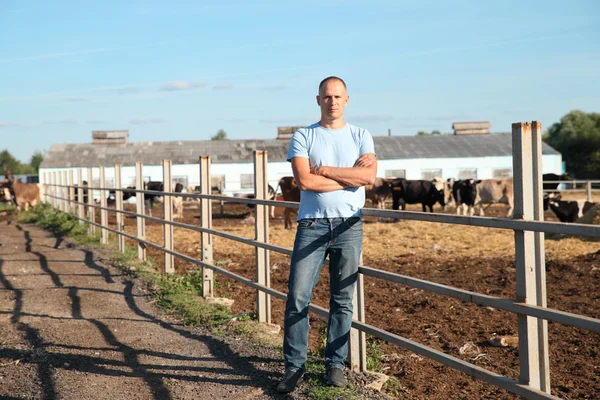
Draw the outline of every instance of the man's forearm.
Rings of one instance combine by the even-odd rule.
[[[331,167],[321,167],[318,171],[319,175],[333,180],[346,187],[359,187],[372,184],[375,178],[374,174],[370,168],[360,167],[345,168]]]
[[[298,182],[299,188],[302,190],[306,190],[323,193],[328,192],[345,189],[348,186],[345,186],[339,182],[324,176],[310,174]]]

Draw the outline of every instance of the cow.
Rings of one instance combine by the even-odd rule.
[[[477,186],[482,180],[468,179],[462,180],[454,181],[452,187],[451,194],[456,207],[456,214],[461,216],[461,208],[462,210],[462,214],[466,216],[468,212],[471,217],[474,213],[474,205],[477,194]]]
[[[14,178],[8,170],[6,176],[8,182],[4,185],[6,189],[7,187],[14,196],[14,201],[17,207],[17,213],[20,213],[23,206],[26,212],[30,206],[32,207],[36,206],[39,201],[40,203],[40,189],[38,184],[22,184],[19,179]]]
[[[284,201],[299,202],[301,197],[301,192],[293,176],[285,176],[280,179],[278,184],[278,188],[281,188],[282,196]],[[293,209],[289,208],[285,208],[284,213],[284,229],[292,229],[292,222],[291,217],[292,213],[298,213]]]
[[[544,200],[544,208],[546,211],[549,207],[561,222],[575,222],[596,205],[598,203],[586,201],[585,199],[572,201],[564,201],[554,197],[546,197]]]
[[[266,200],[275,200],[276,198],[276,193],[274,188],[270,185],[268,185],[268,196]],[[274,218],[275,216],[275,206],[270,206],[269,208],[269,212],[270,218]],[[254,194],[248,194],[243,197],[245,197],[251,199],[252,199],[256,198]],[[256,205],[252,204],[248,204],[249,209],[254,209]]]
[[[381,209],[385,209],[385,201],[392,196],[391,189],[391,180],[382,178],[376,178],[373,184],[365,186],[365,197],[372,202],[373,207]]]
[[[509,208],[507,215],[507,217],[511,217],[513,212],[514,205],[513,178],[508,178],[506,179],[492,179],[482,180],[476,185],[477,193],[474,203],[474,207],[479,206],[479,215],[484,216],[483,204],[499,203],[508,204]]]
[[[416,204],[421,203],[423,212],[427,211],[428,206],[431,213],[433,210],[433,206],[436,202],[445,207],[444,191],[443,188],[444,182],[421,180],[408,180],[400,178],[391,181],[391,187],[393,204],[392,208],[397,211],[401,206],[402,210],[406,210],[406,204]]]
[[[572,180],[572,177],[567,174],[558,175],[553,173],[547,173],[549,174],[544,174],[543,173],[542,178],[544,182],[549,181],[568,181]],[[543,183],[543,190],[546,191],[556,191],[560,183]]]
[[[85,180],[82,181],[83,193],[83,199],[81,199],[79,198],[79,194],[76,186],[75,191],[75,200],[78,202],[82,202],[87,204],[88,200],[88,191],[87,186],[88,188],[88,182]]]
[[[152,217],[152,207],[154,203],[159,202],[162,195],[151,193],[144,193],[144,198],[145,208],[148,215]],[[175,218],[183,218],[183,199],[179,196],[173,196],[173,205],[175,209]],[[164,190],[164,186],[163,182],[157,181],[144,182],[144,190],[156,191],[161,192]],[[136,197],[135,187],[130,186],[122,190],[123,201],[125,201],[132,197]],[[116,189],[111,189],[107,200],[109,206],[114,206],[116,197]],[[175,183],[175,193],[181,193],[184,186],[180,183]]]
[[[2,187],[0,190],[0,202],[6,202],[10,204],[13,204],[13,200],[12,195],[8,187]]]

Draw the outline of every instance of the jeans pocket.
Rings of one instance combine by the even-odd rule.
[[[348,227],[352,230],[362,230],[363,220],[359,217],[350,217],[352,218],[347,218],[343,220],[347,227]]]
[[[301,229],[308,229],[312,228],[316,224],[316,220],[314,219],[300,219],[302,220],[298,221],[298,228]]]

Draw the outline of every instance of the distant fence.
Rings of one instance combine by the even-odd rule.
[[[544,181],[543,184],[559,184],[558,189],[548,189],[544,190],[545,193],[562,192],[585,192],[587,196],[587,201],[592,202],[593,200],[593,192],[596,191],[596,192],[600,191],[600,180],[570,180],[566,181]]]
[[[390,218],[514,230],[515,235],[516,281],[516,298],[508,299],[486,295],[360,265],[354,303],[354,318],[350,335],[349,358],[351,368],[356,371],[366,371],[366,333],[429,358],[528,399],[558,399],[550,394],[550,371],[547,320],[600,333],[600,320],[546,307],[546,294],[544,233],[560,233],[599,238],[600,226],[543,222],[543,197],[541,171],[541,123],[513,123],[514,215],[512,219],[461,216],[442,214],[369,209],[362,210],[364,215]],[[271,322],[270,296],[285,300],[287,295],[270,287],[269,251],[290,255],[293,250],[268,243],[269,220],[266,206],[283,206],[297,209],[299,203],[268,201],[267,180],[267,152],[254,151],[254,178],[256,199],[250,199],[210,195],[210,157],[204,156],[199,159],[201,193],[173,193],[171,185],[171,160],[163,161],[164,192],[143,190],[142,163],[136,163],[136,213],[123,210],[122,196],[117,196],[116,209],[108,208],[106,202],[108,189],[103,184],[105,167],[98,167],[101,186],[87,189],[101,192],[101,206],[94,205],[91,192],[86,203],[74,199],[83,199],[83,187],[75,184],[73,172],[53,172],[42,175],[46,201],[65,212],[71,212],[76,204],[76,217],[82,223],[87,223],[91,232],[96,227],[101,228],[101,243],[108,243],[108,232],[115,233],[120,251],[124,250],[124,237],[138,242],[138,258],[146,259],[146,246],[165,252],[165,274],[174,272],[173,258],[177,257],[201,267],[203,271],[203,296],[213,296],[213,271],[257,290],[257,314],[260,322]],[[467,302],[518,314],[519,353],[520,373],[518,382],[496,373],[395,334],[365,323],[365,300],[364,275],[443,295]],[[212,215],[211,204],[212,200],[256,204],[255,240],[212,229]],[[256,280],[248,279],[213,264],[212,234],[256,247]],[[172,221],[172,199],[173,195],[200,201],[200,226]],[[173,227],[183,228],[200,233],[200,259],[173,251]],[[143,193],[164,195],[164,219],[144,215]],[[145,239],[145,219],[164,224],[164,242],[162,246]],[[137,227],[136,235],[125,234],[123,215],[136,216]],[[309,309],[327,321],[328,310],[311,304]],[[121,191],[121,165],[115,165],[115,190]],[[108,227],[107,211],[117,212],[116,228]],[[95,208],[101,210],[100,223],[95,221]],[[82,182],[82,170],[79,169],[77,183]],[[92,169],[88,167],[88,180],[92,175]],[[89,213],[84,215],[86,205]]]

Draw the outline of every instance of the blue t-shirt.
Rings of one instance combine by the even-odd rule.
[[[327,129],[316,123],[308,127],[297,130],[292,137],[288,151],[287,158],[289,162],[294,157],[308,158],[311,169],[313,166],[352,167],[360,156],[367,153],[374,153],[374,144],[371,134],[366,130],[347,123],[342,129]],[[305,218],[328,218],[361,216],[360,209],[364,206],[365,198],[365,191],[363,186],[358,188],[350,188],[324,193],[320,193],[312,191],[301,191],[300,209],[298,215],[298,220]]]

